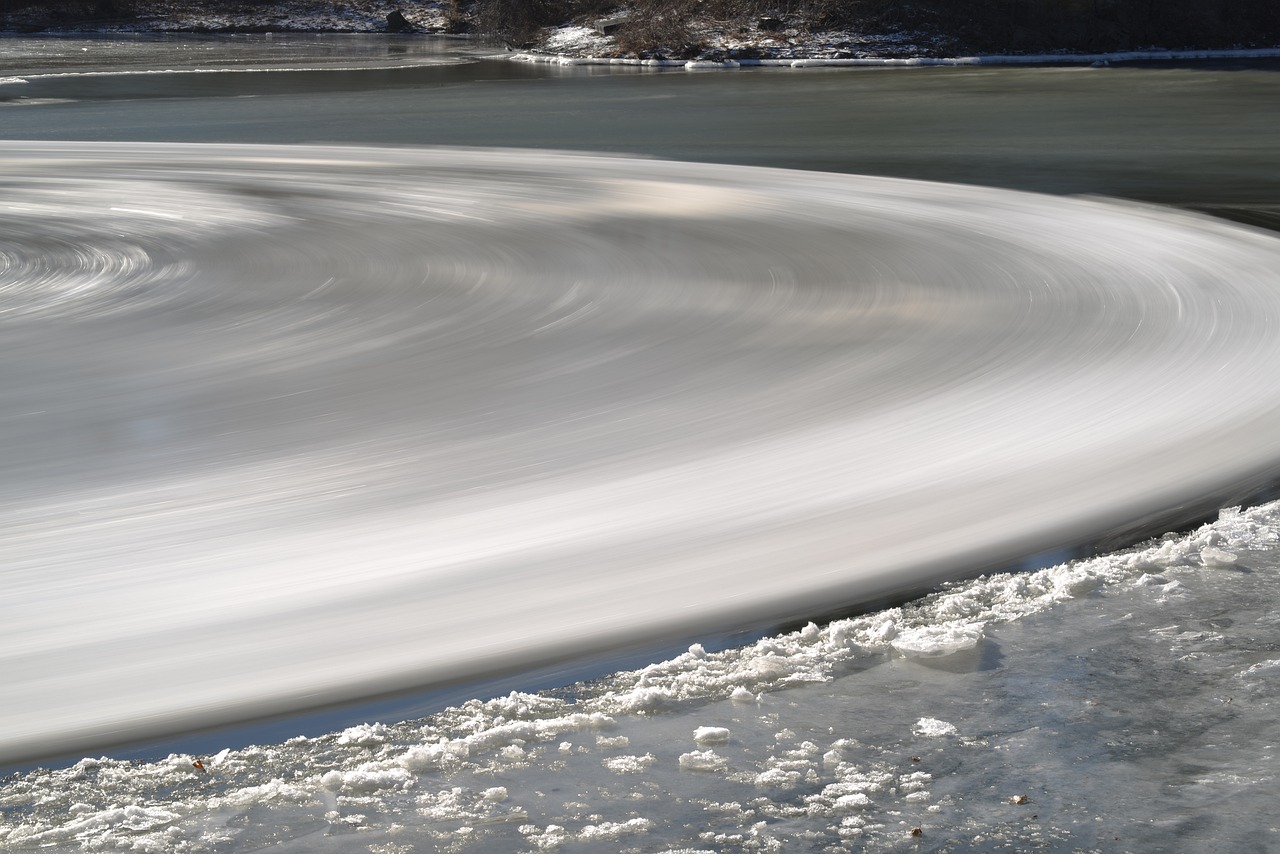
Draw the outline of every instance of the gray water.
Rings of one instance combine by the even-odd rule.
[[[350,72],[42,78],[0,88],[0,139],[32,139],[495,146],[600,151],[687,160],[847,172],[987,185],[1062,194],[1103,194],[1185,206],[1272,210],[1280,201],[1280,75],[1272,70],[1206,71],[1192,68],[762,69],[699,73],[478,61],[461,66]],[[376,65],[387,61],[385,44],[368,48]],[[0,40],[12,56],[24,40]],[[443,50],[456,59],[463,48],[448,42]],[[71,100],[19,108],[25,101]]]
[[[480,51],[470,40],[353,34],[255,34],[213,35],[193,33],[173,34],[83,34],[69,35],[0,35],[0,77],[19,75],[29,79],[51,76],[76,76],[70,91],[84,96],[84,76],[274,71],[404,69],[471,61]]]

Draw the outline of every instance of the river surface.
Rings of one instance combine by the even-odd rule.
[[[1066,563],[1037,551],[1189,523],[1217,501],[1265,488],[1275,456],[1276,239],[1164,208],[855,178],[860,174],[1172,205],[1266,228],[1280,223],[1280,76],[1270,69],[1111,68],[657,71],[538,66],[488,60],[466,43],[400,37],[0,38],[0,139],[30,141],[4,147],[6,383],[7,656],[9,760],[141,739],[131,758],[67,759],[6,779],[0,793],[0,848],[207,850],[753,850],[1198,850],[1270,845],[1280,616],[1280,517],[1274,503],[1129,549]],[[813,574],[851,529],[862,564],[910,564],[928,544],[932,581],[1025,557],[1044,570],[957,582],[926,601],[734,644],[732,619],[820,616],[859,597]],[[147,735],[323,702],[415,683],[496,672],[484,634],[523,648],[503,688],[554,690],[505,696],[474,683],[378,712],[338,712],[162,744]],[[700,641],[675,658],[545,672],[538,663],[663,637]],[[447,581],[430,604],[393,560],[403,550],[486,561],[486,573]],[[845,173],[840,178],[509,151],[554,150]],[[543,566],[551,588],[494,564],[504,549]],[[276,582],[263,584],[236,551],[270,556]],[[442,512],[428,526],[403,514],[427,505]],[[734,578],[708,570],[734,548]],[[435,636],[412,617],[434,606]],[[876,365],[891,386],[848,365]]]
[[[54,98],[37,110],[5,109],[0,138],[17,139],[496,146],[626,153],[685,160],[885,175],[1068,194],[1097,193],[1185,206],[1274,207],[1280,197],[1280,103],[1275,70],[1206,71],[1193,68],[809,69],[745,69],[727,73],[552,66],[486,61],[440,67],[285,73],[118,75],[98,78],[25,75],[24,65],[65,74],[78,69],[64,57],[56,63],[22,55],[32,40],[9,38],[0,72],[29,82],[0,86],[0,103],[13,107]],[[414,50],[419,41],[355,37],[364,48],[340,54],[382,66],[406,56],[416,62],[457,61],[477,49],[452,41]],[[241,36],[261,52],[237,54],[240,67],[268,67],[332,53],[331,40],[297,36],[308,48],[276,52],[291,39]],[[110,59],[160,67],[227,68],[230,62],[200,62],[165,38],[159,60],[153,42],[125,43]],[[86,59],[79,71],[100,72],[102,64]],[[46,40],[35,40],[34,53],[49,52]]]

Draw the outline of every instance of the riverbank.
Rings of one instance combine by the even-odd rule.
[[[308,0],[284,0],[266,5],[195,2],[191,0],[159,0],[127,6],[110,4],[110,10],[61,8],[36,5],[0,13],[0,31],[32,34],[239,33],[382,33],[470,35],[484,29],[476,8],[462,9],[444,0],[407,4],[390,0],[352,0],[323,4]],[[813,59],[941,57],[947,55],[948,40],[913,32],[808,28],[799,22],[761,16],[750,22],[704,20],[682,32],[679,48],[628,50],[618,41],[626,16],[587,19],[539,28],[499,42],[524,59],[561,62],[571,59],[601,62],[631,58],[661,63],[669,60],[740,61],[809,58]]]
[[[540,20],[501,17],[518,6],[514,2],[438,0],[406,3],[395,0],[283,0],[263,5],[224,0],[209,3],[196,0],[99,0],[93,5],[0,2],[0,31],[32,34],[231,33],[371,33],[488,35],[521,60],[565,64],[629,64],[728,67],[739,65],[804,65],[1096,63],[1280,57],[1280,43],[1261,30],[1246,45],[1206,34],[1201,41],[1134,42],[1134,36],[1090,40],[1045,35],[1034,41],[1012,30],[1004,41],[979,36],[936,19],[910,23],[888,15],[819,14],[803,4],[786,14],[728,2],[692,12],[687,8],[657,15],[642,2],[628,6],[564,4],[554,25],[542,26]]]
[[[56,6],[36,3],[0,12],[0,31],[33,34],[121,33],[289,33],[384,33],[390,30],[389,17],[400,11],[409,26],[398,28],[407,32],[442,33],[448,28],[447,3],[433,2],[413,3],[412,10],[394,0],[341,0],[337,2],[315,2],[311,0],[280,0],[267,4],[224,2],[203,3],[198,0],[157,0],[153,2],[122,4],[105,0],[92,7]]]
[[[688,70],[709,70],[754,67],[816,68],[821,67],[917,67],[1086,65],[1100,67],[1126,63],[1164,63],[1266,60],[1280,60],[1280,48],[1222,50],[1138,51],[1086,54],[1071,53],[961,56],[888,56],[866,55],[858,57],[800,56],[732,59],[719,57],[687,60],[658,58],[643,59],[524,52],[511,55],[514,61],[564,65],[597,65],[653,67],[682,67]]]

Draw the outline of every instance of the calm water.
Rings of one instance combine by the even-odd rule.
[[[1176,205],[1272,208],[1280,203],[1280,75],[1270,70],[1217,71],[1161,68],[895,69],[764,69],[702,73],[550,67],[476,60],[464,65],[356,71],[36,77],[0,88],[0,137],[11,139],[118,140],[287,143],[312,142],[535,147],[641,154],[666,158],[862,173],[990,185],[1055,193],[1115,195]],[[363,37],[341,52],[317,37],[250,41],[240,36],[225,49],[213,50],[208,41],[174,51],[171,40],[126,42],[110,58],[131,67],[174,67],[157,59],[157,50],[170,51],[189,68],[282,64],[304,67],[368,57],[371,63],[455,61],[484,50],[454,42]],[[51,39],[0,40],[0,77],[53,65],[31,55],[50,51]],[[73,70],[63,48],[57,71]],[[84,59],[84,71],[102,70],[96,60]]]

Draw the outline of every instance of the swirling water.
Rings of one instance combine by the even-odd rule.
[[[35,699],[5,698],[17,744],[142,735],[238,713],[301,705],[340,684],[367,689],[414,684],[427,658],[485,671],[483,638],[506,630],[498,658],[512,665],[619,635],[627,619],[686,630],[812,612],[854,598],[847,577],[910,555],[934,578],[1077,537],[1256,474],[1274,459],[1274,238],[1162,210],[892,182],[517,153],[36,145],[8,148],[4,320],[13,336],[7,469],[11,508],[7,649]],[[249,850],[285,842],[301,850],[732,849],[822,850],[852,844],[957,848],[1181,845],[1188,850],[1270,834],[1256,807],[1272,793],[1267,768],[1274,640],[1275,508],[1268,506],[1139,550],[1028,574],[966,582],[927,602],[712,654],[697,646],[676,660],[545,695],[474,701],[420,722],[360,725],[337,735],[149,764],[97,759],[8,781],[1,830],[6,847]],[[442,548],[441,568],[546,548],[554,583],[514,592],[528,572],[489,573],[484,611],[414,600],[402,556]],[[607,632],[574,630],[575,598]],[[174,667],[129,683],[129,672],[156,666],[161,645]],[[640,568],[624,602],[617,597],[629,561]],[[673,579],[641,596],[658,565]],[[714,556],[741,542],[732,567]],[[883,486],[906,490],[896,511]],[[819,562],[841,567],[834,588]]]

